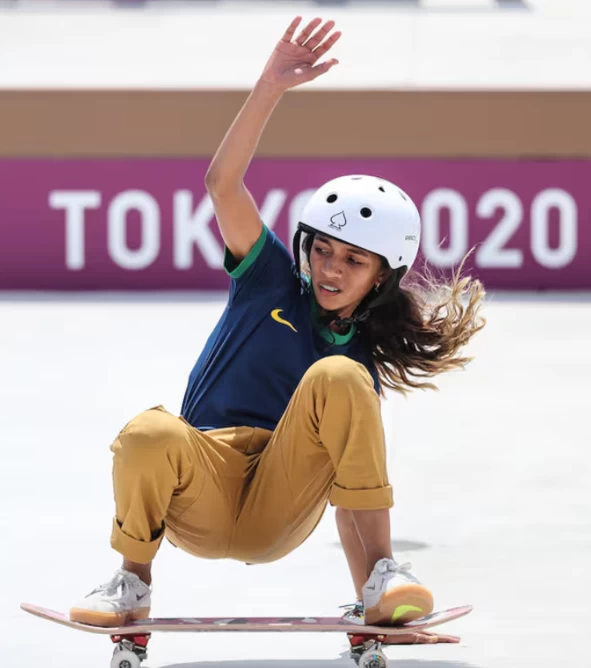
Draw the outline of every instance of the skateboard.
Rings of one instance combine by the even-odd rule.
[[[22,602],[20,608],[28,613],[58,624],[89,633],[109,635],[115,646],[110,668],[140,668],[141,664],[147,657],[147,646],[151,633],[159,632],[339,632],[347,634],[351,648],[350,656],[360,668],[387,668],[387,659],[382,650],[382,643],[387,635],[402,634],[424,630],[459,618],[471,612],[473,606],[462,606],[432,613],[422,618],[397,626],[371,626],[359,625],[339,617],[250,617],[150,618],[136,621],[121,627],[99,627],[70,621],[67,615],[53,610]]]

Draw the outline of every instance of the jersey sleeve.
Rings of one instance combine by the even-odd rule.
[[[231,280],[229,299],[231,301],[242,295],[254,295],[286,283],[296,280],[296,271],[295,264],[285,245],[281,241],[268,227],[264,226],[259,238],[247,256],[238,263],[227,248],[225,250],[224,267]]]
[[[374,382],[374,388],[377,394],[380,395],[381,389],[381,384],[379,378],[378,371],[373,363],[367,368]]]

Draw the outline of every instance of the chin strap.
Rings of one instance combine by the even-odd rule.
[[[303,229],[299,226],[295,234],[293,239],[292,246],[294,258],[297,274],[300,275],[301,273],[300,250],[300,240],[302,235]]]
[[[399,288],[400,282],[406,271],[406,267],[401,267],[400,269],[393,271],[392,276],[383,285],[379,290],[372,290],[362,301],[355,310],[351,317],[344,318],[340,318],[336,312],[328,312],[323,320],[328,320],[330,324],[343,327],[366,322],[371,315],[372,310],[380,306],[393,301]]]

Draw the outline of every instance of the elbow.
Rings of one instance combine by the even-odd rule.
[[[234,192],[244,186],[242,180],[226,176],[222,176],[215,171],[207,170],[204,181],[206,189],[211,196],[223,196],[225,193]]]
[[[206,173],[204,181],[205,186],[208,192],[211,193],[215,190],[218,185],[219,179],[215,172],[209,169]]]

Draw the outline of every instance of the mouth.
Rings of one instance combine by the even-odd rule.
[[[341,290],[329,284],[325,283],[319,283],[318,286],[320,294],[328,296],[334,296],[340,294]]]

